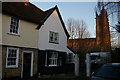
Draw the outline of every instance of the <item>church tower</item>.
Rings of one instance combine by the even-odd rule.
[[[104,8],[103,6],[103,9],[102,9],[100,14],[98,15],[96,12],[96,44],[98,47],[99,49],[100,47],[100,51],[106,52],[110,52],[111,48],[110,34],[109,25],[107,12]]]

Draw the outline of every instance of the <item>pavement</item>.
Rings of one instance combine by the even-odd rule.
[[[81,78],[74,75],[71,75],[61,74],[59,75],[42,75],[37,77],[25,78],[20,79],[22,78],[11,78],[1,79],[4,80],[83,80],[82,78],[80,79]],[[87,79],[83,79],[85,80]]]

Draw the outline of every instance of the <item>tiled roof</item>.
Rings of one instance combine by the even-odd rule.
[[[54,10],[57,10],[57,12],[59,16],[61,23],[65,32],[68,38],[69,36],[69,35],[66,29],[63,21],[59,11],[56,5],[55,7],[54,7],[46,11],[43,11],[31,3],[29,2],[3,2],[2,5],[2,12],[6,14],[14,16],[19,18],[25,20],[35,23],[39,24],[39,26],[35,29],[40,29],[40,28],[51,14],[52,14]]]
[[[51,9],[46,11],[42,11],[42,10],[38,8],[34,5],[28,2],[3,2],[2,5],[2,9],[3,13],[5,13],[19,18],[25,20],[40,24],[40,23],[45,17],[49,12]]]

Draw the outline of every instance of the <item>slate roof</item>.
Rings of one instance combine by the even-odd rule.
[[[2,13],[3,13],[17,17],[23,20],[25,20],[35,23],[39,24],[39,26],[35,29],[40,29],[40,28],[51,14],[52,14],[54,10],[57,10],[61,23],[63,26],[63,28],[68,38],[69,36],[69,35],[65,27],[64,23],[57,7],[57,6],[54,7],[46,11],[44,11],[40,9],[31,3],[29,2],[2,2]]]

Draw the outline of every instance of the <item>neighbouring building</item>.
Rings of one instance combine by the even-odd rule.
[[[2,2],[2,34],[1,33],[0,35],[2,35],[2,44],[1,43],[2,50],[1,55],[2,53],[2,78],[15,77],[26,77],[33,76],[38,73],[37,72],[38,54],[38,30],[36,30],[36,28],[39,24],[40,18],[42,16],[38,15],[41,13],[41,10],[37,8],[37,7],[30,3],[20,2],[19,3],[15,2]]]
[[[63,21],[57,6],[54,7],[46,11],[46,13],[47,15],[39,25],[37,28],[39,31],[39,38],[38,45],[39,51],[38,58],[39,56],[38,61],[38,73],[43,74],[53,74],[74,73],[74,63],[73,58],[74,60],[74,55],[72,51],[67,47],[67,39],[69,36],[69,35],[66,29]]]
[[[110,36],[109,25],[107,12],[104,8],[100,11],[102,12],[98,15],[97,11],[96,14],[96,38],[92,38],[78,39],[68,39],[68,46],[71,47],[78,52],[110,52],[111,50],[111,45]]]
[[[0,79],[3,78],[18,77],[20,78],[37,76],[40,74],[46,75],[49,74],[74,74],[74,52],[68,47],[67,46],[67,39],[69,35],[66,29],[63,21],[57,6],[54,7],[46,11],[43,11],[34,5],[29,2],[2,2],[2,15],[0,12],[0,16],[2,16],[2,26],[0,26],[0,36],[0,60],[1,58],[0,62]]]

